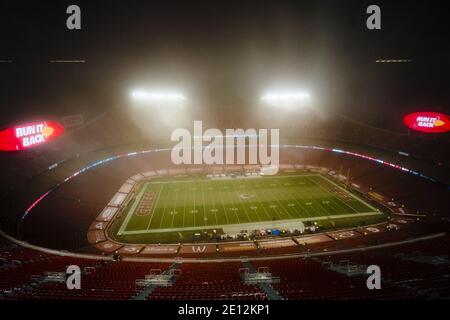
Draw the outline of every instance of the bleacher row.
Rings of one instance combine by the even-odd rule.
[[[281,278],[279,283],[271,284],[282,299],[403,299],[410,298],[417,299],[446,298],[450,297],[450,274],[449,245],[450,235],[435,239],[389,248],[343,254],[306,258],[276,259],[250,262],[255,268],[266,267],[274,275]],[[153,269],[167,270],[171,265],[167,263],[146,263],[123,261],[102,261],[50,255],[11,245],[2,239],[1,258],[14,256],[21,264],[7,265],[4,260],[0,268],[0,299],[133,299],[142,288],[136,285],[136,280],[142,279]],[[243,283],[239,271],[244,263],[227,261],[219,263],[180,263],[176,266],[180,271],[180,275],[171,286],[154,288],[146,299],[242,299],[247,300],[268,298],[267,293],[257,285],[248,285]],[[67,266],[73,264],[78,265],[84,271],[81,278],[81,290],[68,290],[64,282],[57,283],[44,281],[46,272],[64,272]],[[359,266],[364,270],[369,265],[379,265],[382,273],[382,290],[368,290],[366,286],[367,275],[352,275],[350,266]],[[349,267],[347,274],[330,269],[330,265]]]

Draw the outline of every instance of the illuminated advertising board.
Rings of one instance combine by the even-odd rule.
[[[64,131],[64,127],[59,123],[51,121],[41,121],[39,122],[32,122],[16,126],[0,131],[0,151],[14,151],[23,150],[43,144],[61,135]]]
[[[407,115],[404,117],[403,122],[407,127],[413,130],[426,133],[442,133],[450,131],[450,117],[444,114],[433,112],[416,112]]]

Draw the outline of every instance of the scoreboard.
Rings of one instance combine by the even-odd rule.
[[[8,128],[0,132],[0,151],[17,151],[26,149],[43,144],[60,136],[64,131],[64,127],[59,123],[52,121],[41,121],[37,122],[32,122],[23,124]]]

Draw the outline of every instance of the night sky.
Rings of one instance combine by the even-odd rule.
[[[0,60],[12,61],[0,63],[1,107],[0,126],[37,117],[83,113],[88,117],[126,104],[128,91],[134,86],[141,84],[175,86],[184,90],[209,113],[241,111],[253,104],[262,90],[273,84],[292,83],[311,88],[323,108],[377,126],[395,126],[402,114],[409,111],[426,110],[449,112],[450,63],[449,40],[450,21],[444,1],[233,1],[130,1],[2,1],[0,5]],[[82,12],[82,31],[66,30],[66,7],[71,4],[80,5]],[[371,31],[366,28],[366,9],[369,4],[378,4],[382,11],[382,30]],[[376,59],[413,59],[410,64],[375,64]],[[48,62],[55,59],[83,59],[85,63],[57,64]]]

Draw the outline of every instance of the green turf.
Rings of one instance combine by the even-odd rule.
[[[248,178],[240,177],[221,179],[213,179],[204,177],[173,178],[165,180],[151,180],[142,183],[135,193],[135,197],[129,204],[121,216],[116,229],[120,236],[133,236],[141,234],[161,234],[168,232],[182,234],[187,231],[220,228],[233,225],[239,225],[244,229],[250,223],[261,223],[273,221],[314,221],[318,220],[329,221],[339,216],[345,219],[354,217],[360,220],[367,216],[380,215],[379,210],[351,193],[328,178],[318,174],[296,174]],[[154,200],[152,208],[142,216],[137,214],[145,193],[154,192]]]

